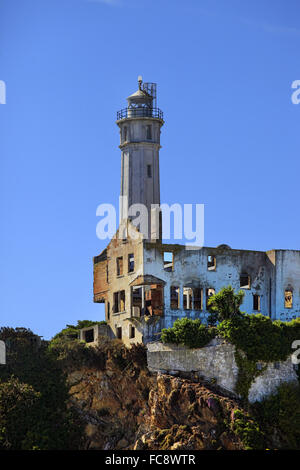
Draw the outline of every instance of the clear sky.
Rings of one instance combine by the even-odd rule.
[[[225,242],[233,248],[264,250],[275,248],[300,249],[299,186],[299,142],[300,106],[291,103],[292,82],[300,78],[300,6],[297,0],[0,0],[0,80],[6,81],[7,103],[0,106],[1,205],[0,260],[0,326],[26,326],[48,339],[69,323],[82,319],[100,320],[104,318],[103,306],[92,302],[92,260],[107,244],[96,237],[96,207],[105,202],[117,205],[120,186],[120,155],[116,111],[126,106],[126,97],[137,89],[137,75],[142,74],[145,81],[158,82],[158,103],[165,116],[160,157],[161,201],[167,203],[205,203],[205,246],[215,246]]]

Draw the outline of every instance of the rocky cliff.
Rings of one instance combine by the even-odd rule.
[[[103,339],[97,347],[89,347],[71,337],[58,337],[50,343],[44,342],[39,346],[33,341],[34,337],[30,331],[4,328],[0,332],[0,339],[7,340],[7,365],[0,370],[0,449],[52,450],[57,449],[88,449],[185,450],[220,449],[232,450],[241,449],[300,449],[300,393],[298,384],[284,384],[278,388],[277,393],[262,402],[253,404],[243,403],[223,393],[212,382],[206,383],[165,374],[151,373],[147,367],[145,346],[135,345],[128,349],[120,341]]]
[[[79,412],[85,423],[86,449],[142,449],[146,450],[165,449],[241,449],[245,447],[234,428],[235,412],[241,408],[237,401],[221,395],[199,383],[167,375],[150,373],[139,355],[142,351],[138,351],[134,358],[126,357],[124,363],[111,351],[107,351],[106,363],[100,367],[83,367],[68,374],[72,404]]]

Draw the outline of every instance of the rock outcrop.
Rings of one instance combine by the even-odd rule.
[[[147,450],[166,449],[242,449],[243,445],[238,437],[231,430],[231,421],[239,404],[234,400],[219,394],[196,382],[167,375],[150,373],[145,365],[137,364],[132,360],[126,364],[116,362],[113,355],[108,354],[104,368],[84,367],[68,373],[68,380],[71,386],[71,402],[78,410],[85,423],[86,449],[143,449]]]

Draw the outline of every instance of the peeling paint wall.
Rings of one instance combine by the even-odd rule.
[[[276,319],[286,321],[291,320],[300,316],[300,251],[292,250],[275,250],[276,288],[275,297],[276,295]],[[293,293],[293,307],[290,309],[284,307],[284,291],[291,289]]]
[[[230,285],[237,291],[241,289],[240,282],[240,274],[248,274],[250,281],[249,288],[243,288],[245,295],[241,309],[247,313],[261,313],[274,319],[289,320],[300,316],[300,251],[286,250],[272,250],[268,252],[264,252],[245,250],[235,250],[225,245],[216,248],[204,247],[198,250],[187,250],[184,245],[168,244],[163,244],[159,242],[144,242],[140,236],[135,240],[129,238],[124,241],[117,238],[113,239],[107,247],[105,261],[100,257],[100,261],[94,265],[94,301],[106,303],[106,319],[115,335],[118,327],[122,327],[122,339],[127,344],[142,341],[146,343],[158,337],[159,330],[172,327],[175,320],[179,318],[188,317],[193,319],[200,318],[205,322],[209,314],[206,307],[207,295],[207,289],[213,289],[217,292],[224,287]],[[163,293],[164,313],[162,317],[154,322],[148,322],[141,319],[135,322],[135,337],[130,339],[130,329],[133,324],[132,313],[131,282],[140,275],[152,275],[165,282]],[[202,290],[202,310],[184,309],[183,293],[183,287],[196,287]],[[125,290],[125,309],[121,312],[113,312],[114,298],[114,293]],[[179,309],[171,309],[170,289],[172,285],[179,288]],[[170,272],[164,268],[164,251],[173,253],[173,268]],[[284,293],[286,289],[291,289],[293,293],[293,304],[291,309],[285,308],[284,301]],[[123,258],[123,275],[117,275],[116,260],[119,256]],[[134,253],[134,272],[128,272],[128,257],[130,253]],[[208,269],[208,256],[215,256],[215,269]],[[260,296],[260,306],[258,310],[254,310],[254,295]]]
[[[240,290],[240,275],[245,272],[250,276],[251,282],[249,289],[244,289],[245,295],[241,309],[249,313],[262,313],[266,315],[272,314],[270,305],[270,286],[275,276],[274,271],[274,266],[264,252],[241,250],[233,250],[228,247],[214,248],[204,247],[200,250],[186,250],[184,246],[174,245],[174,271],[168,272],[164,269],[163,258],[163,251],[171,250],[172,245],[152,245],[147,242],[144,253],[144,273],[155,275],[166,282],[164,291],[165,295],[165,327],[170,327],[177,318],[185,317],[206,319],[208,315],[206,307],[206,289],[213,288],[217,292],[222,288],[230,284],[236,290]],[[183,301],[183,286],[199,286],[203,291],[202,302],[203,306],[202,310],[184,310]],[[170,307],[170,286],[178,286],[180,290],[180,309],[174,311]],[[260,311],[253,311],[253,294],[260,295]],[[216,256],[216,270],[209,270],[207,264],[209,256]]]

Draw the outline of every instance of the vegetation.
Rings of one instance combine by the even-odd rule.
[[[236,391],[246,401],[252,383],[257,376],[263,373],[266,368],[263,364],[259,370],[256,364],[260,361],[266,363],[270,362],[285,361],[292,352],[291,346],[294,340],[300,339],[300,318],[290,322],[272,321],[269,317],[259,314],[244,314],[240,309],[244,295],[242,291],[235,293],[232,287],[228,286],[224,288],[218,293],[210,297],[209,302],[211,315],[209,321],[213,323],[219,322],[217,327],[208,328],[201,324],[200,320],[193,320],[185,318],[176,321],[173,327],[162,331],[161,341],[166,342],[185,345],[191,348],[200,348],[204,346],[216,335],[224,338],[236,346],[235,358],[239,369]]]
[[[172,328],[162,330],[161,341],[165,343],[170,343],[181,344],[189,347],[190,348],[200,348],[205,346],[215,335],[215,329],[206,327],[205,325],[202,325],[199,319],[194,320],[186,318],[181,319],[177,319],[174,323]]]
[[[90,348],[75,338],[71,339],[66,335],[61,335],[60,341],[42,342],[40,347],[35,340],[36,336],[30,330],[23,328],[0,328],[0,339],[5,340],[7,345],[7,365],[0,368],[0,450],[5,449],[25,450],[30,449],[79,449],[85,446],[84,425],[77,411],[70,406],[68,386],[65,373],[87,365],[104,371],[108,366],[108,361],[122,373],[130,368],[132,377],[138,376],[138,371],[146,366],[146,349],[144,345],[135,345],[128,350],[121,341],[104,339],[98,348]],[[222,321],[217,328],[208,328],[196,320],[185,319],[176,321],[173,328],[162,332],[166,340],[193,347],[202,347],[217,333],[239,345],[236,354],[237,363],[239,367],[238,393],[246,397],[253,378],[260,373],[256,367],[257,358],[283,358],[286,353],[290,354],[286,341],[290,343],[299,330],[299,320],[284,325],[280,322],[272,322],[266,317],[237,314]],[[238,436],[246,449],[264,449],[269,448],[300,449],[300,387],[293,383],[289,384],[280,385],[277,392],[260,403],[241,405],[230,415],[218,416],[229,433]],[[176,442],[188,442],[191,434],[189,427],[176,424],[170,428],[156,431],[155,437],[161,449],[169,449]],[[167,405],[173,408],[178,402],[178,391],[174,390],[169,397]],[[98,410],[99,418],[110,418],[111,410],[104,406]],[[191,390],[190,411],[192,417],[198,405],[195,401],[195,396]],[[275,333],[276,340],[269,340],[268,347],[264,346],[266,328],[269,334]],[[142,396],[147,402],[150,390],[146,382]],[[247,337],[248,333],[251,339],[249,344]],[[267,355],[267,348],[272,352]],[[216,445],[212,439],[211,446]]]
[[[40,348],[35,341],[36,337],[30,330],[22,329],[0,328],[0,340],[6,340],[7,348],[7,364],[0,368],[0,411],[1,431],[0,448],[8,448],[28,450],[35,449],[49,450],[54,449],[79,449],[83,438],[82,424],[78,415],[72,407],[68,407],[69,391],[65,375],[52,352],[48,348],[47,342],[42,342]]]
[[[255,379],[257,377],[265,371],[266,366],[260,367],[262,368],[258,370],[256,361],[251,360],[247,359],[246,355],[242,352],[236,349],[235,354],[235,358],[238,368],[238,376],[235,391],[240,395],[243,400],[247,402],[249,392],[251,385]]]
[[[16,378],[13,376],[5,382],[0,381],[0,449],[14,449],[23,448],[24,442],[27,438],[28,431],[32,422],[32,417],[35,413],[36,406],[40,397],[40,393],[36,392],[32,386],[22,383]]]
[[[248,393],[252,383],[257,376],[264,372],[266,366],[262,366],[260,370],[257,367],[257,362],[261,361],[266,363],[280,361],[285,361],[292,352],[291,346],[294,340],[300,338],[300,319],[294,320],[290,322],[272,321],[269,317],[259,314],[245,314],[240,311],[240,306],[244,296],[243,292],[235,293],[231,286],[229,286],[210,298],[209,301],[212,311],[216,314],[220,322],[217,327],[218,335],[226,339],[236,346],[235,358],[239,369],[236,391],[242,398],[247,399]]]
[[[217,293],[208,298],[208,306],[212,316],[215,321],[221,321],[238,317],[240,317],[242,314],[240,310],[240,307],[243,301],[244,296],[244,292],[242,291],[235,293],[233,288],[230,286],[223,288]]]
[[[220,323],[217,328],[219,334],[225,338],[246,354],[247,359],[254,361],[263,361],[267,362],[284,361],[292,352],[291,346],[293,341],[300,338],[300,319],[294,320],[290,322],[273,321],[269,318],[260,314],[254,315],[255,314],[245,315],[227,319]]]
[[[260,425],[256,419],[248,413],[240,409],[236,409],[233,414],[233,418],[231,426],[231,430],[240,438],[245,447],[245,450],[254,450],[252,449],[260,450],[265,449],[265,436],[261,429]]]
[[[261,427],[264,431],[267,441],[266,445],[271,445],[270,439],[277,434],[281,442],[281,448],[290,449],[300,449],[300,388],[297,384],[291,383],[283,383],[278,388],[276,393],[270,396],[261,402],[254,405],[252,409],[254,415],[259,422]]]

